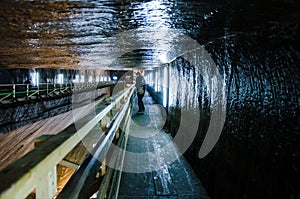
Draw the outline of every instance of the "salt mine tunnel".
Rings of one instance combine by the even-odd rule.
[[[300,128],[300,73],[299,32],[300,2],[295,0],[199,0],[115,0],[57,1],[1,0],[0,5],[0,167],[0,199],[36,198],[40,199],[57,198],[118,198],[122,199],[141,198],[156,199],[160,198],[199,199],[203,198],[230,199],[275,198],[290,199],[299,198]],[[144,80],[141,93],[137,84],[140,74]],[[141,109],[141,100],[145,108]]]

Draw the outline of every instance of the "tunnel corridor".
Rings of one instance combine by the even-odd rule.
[[[300,2],[293,0],[231,0],[227,1],[215,0],[122,0],[53,1],[1,0],[0,5],[0,191],[0,198],[39,198],[83,198],[210,198],[214,199],[299,198],[300,122],[300,87],[299,18]],[[136,78],[141,73],[145,81],[145,95],[142,99],[146,107],[144,114],[138,110]]]

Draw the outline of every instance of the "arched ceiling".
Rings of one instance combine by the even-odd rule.
[[[257,0],[250,0],[244,3],[237,0],[226,1],[216,0],[189,1],[183,0],[100,0],[80,1],[76,0],[64,1],[47,1],[39,0],[35,1],[21,0],[0,0],[0,68],[53,68],[76,69],[113,69],[148,68],[156,67],[184,51],[193,48],[186,42],[195,39],[201,45],[229,35],[234,35],[243,33],[256,34],[263,34],[264,28],[271,32],[272,28],[283,21],[298,20],[297,6],[284,7],[275,3],[279,1],[292,2],[297,5],[296,1],[274,0],[263,1]]]
[[[6,0],[0,2],[0,28],[1,32],[0,47],[0,68],[54,68],[77,69],[114,69],[147,68],[157,67],[163,62],[168,61],[167,53],[177,48],[186,47],[180,36],[199,28],[207,18],[216,12],[216,6],[202,2],[166,1],[157,0],[151,1],[89,1],[85,2],[73,1],[10,1]]]

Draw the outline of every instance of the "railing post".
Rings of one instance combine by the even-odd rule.
[[[55,165],[52,170],[49,171],[45,174],[47,175],[40,175],[38,179],[38,183],[36,189],[36,199],[51,199],[55,196],[57,189],[57,178],[56,165]],[[37,147],[41,146],[44,143],[50,138],[54,136],[55,135],[50,135],[46,134],[37,138],[34,142],[34,146]]]
[[[107,129],[107,125],[108,125],[110,121],[110,117],[108,117],[107,115],[105,116],[101,119],[101,128],[103,132]]]
[[[117,113],[120,109],[121,104],[120,106],[121,101],[120,99],[120,101],[116,103],[116,111]]]
[[[16,86],[17,85],[13,84],[13,98],[16,99]]]
[[[51,199],[55,196],[57,188],[56,165],[52,170],[48,171],[45,176],[40,176],[39,180],[38,178],[39,183],[37,184],[36,191],[36,199]]]
[[[26,87],[26,95],[28,99],[29,96],[29,84],[27,84]]]
[[[48,97],[49,91],[49,86],[47,81],[46,86],[46,94]]]
[[[120,129],[117,129],[115,137],[116,141],[120,136]]]
[[[106,173],[106,159],[105,157],[103,161],[102,161],[100,169],[101,169],[101,176],[104,176]]]
[[[128,96],[124,96],[121,100],[121,103],[122,105],[125,104],[127,97]]]

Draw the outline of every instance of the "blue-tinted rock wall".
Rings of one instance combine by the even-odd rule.
[[[168,115],[169,115],[167,127],[174,137],[179,127],[188,121],[180,120],[180,115],[183,110],[194,111],[196,107],[200,112],[200,118],[198,132],[194,142],[185,154],[187,158],[200,177],[212,198],[295,198],[297,190],[297,183],[299,175],[299,135],[300,129],[299,106],[300,84],[299,55],[292,47],[268,45],[268,41],[262,41],[257,37],[237,36],[210,43],[205,47],[212,57],[225,81],[227,102],[226,109],[226,118],[222,133],[217,143],[211,152],[206,157],[199,159],[198,153],[207,131],[208,126],[211,121],[211,100],[210,93],[198,69],[186,60],[180,57],[170,64],[170,85]],[[183,88],[183,81],[187,81],[191,90]],[[194,59],[198,59],[195,52]]]

